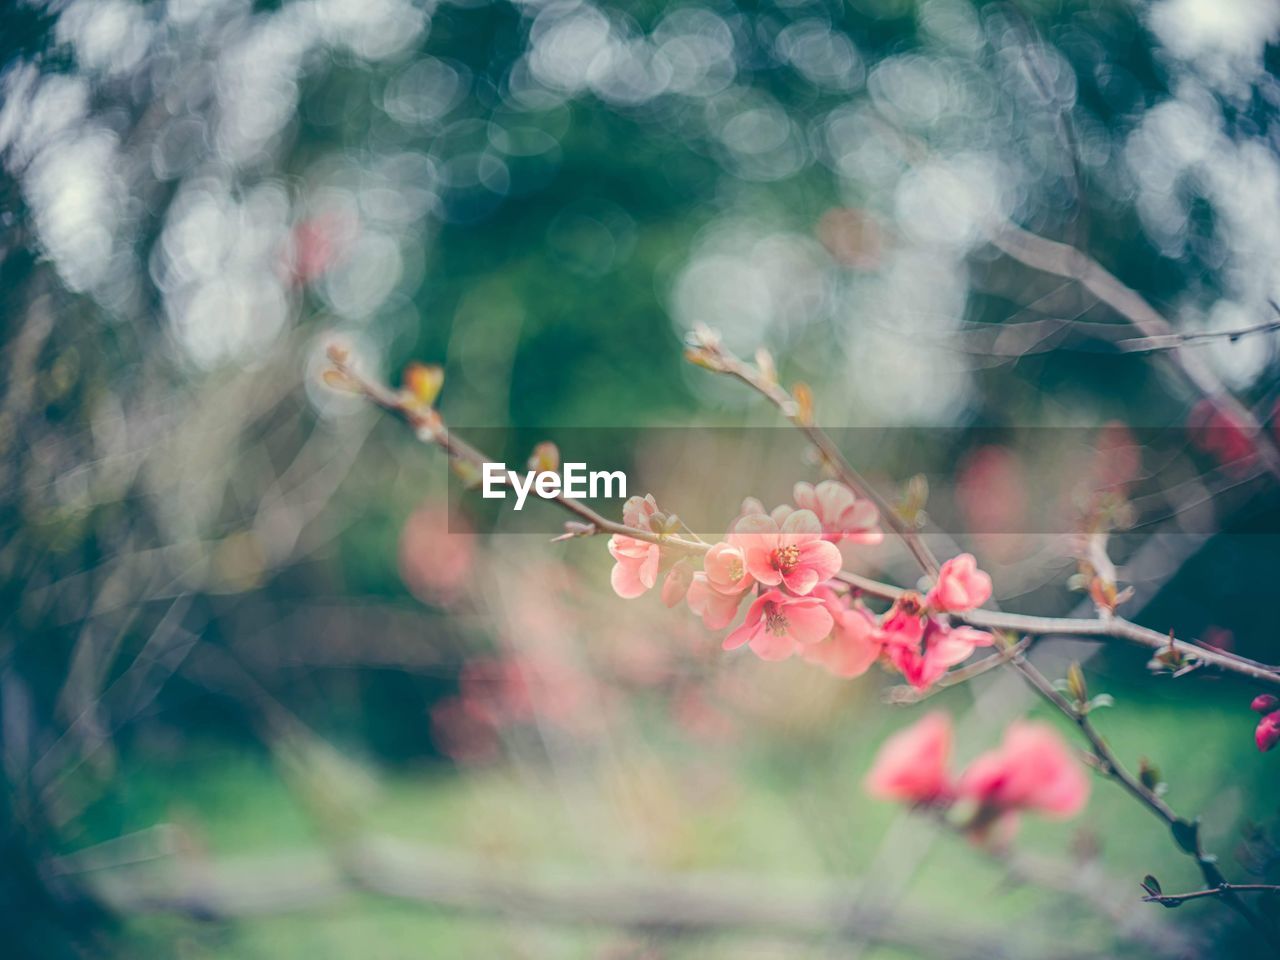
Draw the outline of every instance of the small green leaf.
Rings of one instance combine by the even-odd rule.
[[[1162,888],[1158,880],[1154,875],[1149,874],[1144,877],[1142,882],[1142,886],[1150,896],[1159,896],[1162,892]]]
[[[1106,707],[1112,707],[1115,703],[1114,697],[1109,694],[1103,693],[1094,696],[1088,703],[1088,710]]]

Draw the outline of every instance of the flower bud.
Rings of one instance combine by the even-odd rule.
[[[674,565],[665,578],[661,592],[661,598],[666,607],[674,607],[685,597],[693,580],[694,568],[692,562],[687,559],[683,559]]]
[[[362,390],[361,385],[343,370],[335,368],[327,368],[322,373],[321,378],[323,383],[331,389],[341,392],[356,394],[360,394]]]
[[[1073,662],[1068,669],[1067,680],[1067,690],[1077,705],[1085,703],[1088,699],[1087,683],[1083,671],[1078,662]]]
[[[1255,712],[1261,714],[1266,714],[1275,711],[1280,705],[1280,699],[1273,695],[1269,694],[1261,694],[1255,698],[1251,703],[1250,709]]]
[[[777,369],[772,354],[763,346],[757,349],[755,356],[757,367],[762,378],[765,382],[776,385],[778,381]]]
[[[1264,752],[1271,750],[1280,740],[1280,710],[1266,715],[1260,721],[1255,732],[1255,741],[1259,751]]]
[[[803,426],[811,426],[814,422],[814,399],[812,390],[805,382],[796,382],[791,389],[791,393],[794,404],[794,419]]]
[[[406,366],[403,376],[403,386],[415,404],[423,408],[430,408],[434,403],[442,387],[445,373],[440,365],[429,365],[413,362]]]
[[[561,464],[560,453],[555,443],[548,441],[539,442],[534,448],[528,462],[528,469],[539,472],[558,472]]]

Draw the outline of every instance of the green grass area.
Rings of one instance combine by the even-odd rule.
[[[908,875],[901,901],[938,921],[1015,928],[1038,949],[1062,942],[1108,949],[1110,923],[1070,896],[1007,883],[1005,871],[960,837],[940,834],[924,816],[898,825],[899,810],[864,796],[859,782],[883,736],[919,714],[851,700],[833,709],[829,729],[806,737],[764,725],[743,727],[744,739],[726,746],[684,741],[656,715],[633,738],[549,759],[523,748],[511,762],[460,771],[444,766],[370,777],[366,768],[325,753],[301,753],[298,763],[280,764],[264,752],[200,743],[163,762],[140,754],[124,759],[113,792],[89,810],[68,850],[162,822],[178,824],[211,857],[284,855],[324,846],[328,822],[445,851],[473,854],[520,871],[609,879],[630,874],[686,871],[758,877],[761,889],[820,889],[866,881],[868,890],[893,889],[892,868],[884,879],[867,873],[889,836],[929,840],[918,869]],[[207,958],[436,957],[643,957],[644,938],[605,930],[535,925],[517,918],[463,915],[363,894],[297,912],[213,924],[156,917],[130,920],[121,928],[120,955]],[[1117,706],[1095,717],[1121,756],[1135,762],[1145,752],[1173,785],[1167,799],[1179,812],[1206,812],[1205,835],[1235,873],[1231,855],[1241,818],[1266,814],[1249,783],[1261,773],[1238,717],[1218,704],[1137,703],[1122,695]],[[1161,824],[1110,783],[1098,780],[1086,814],[1066,824],[1024,818],[1018,849],[1064,860],[1083,844],[1097,845],[1099,864],[1127,896],[1137,896],[1140,876],[1155,872],[1170,890],[1196,885],[1195,868],[1174,848]],[[686,957],[827,956],[838,954],[834,941],[772,952],[756,938],[715,937],[683,940],[656,955]],[[963,760],[999,739],[994,730],[989,742],[958,744]],[[966,695],[954,692],[937,701],[958,713]],[[880,947],[871,956],[898,955]]]

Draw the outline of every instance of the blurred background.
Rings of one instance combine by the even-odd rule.
[[[1110,554],[1137,592],[1122,612],[1149,625],[1275,663],[1276,479],[1268,470],[1278,396],[1275,301],[1280,298],[1280,7],[1270,1],[798,0],[650,3],[373,0],[8,0],[0,19],[0,929],[7,956],[604,958],[1258,956],[1256,943],[1212,902],[1167,911],[1137,902],[1144,873],[1182,890],[1200,882],[1159,823],[1103,781],[1079,821],[1025,824],[1014,859],[995,858],[930,822],[865,798],[860,783],[879,744],[921,712],[884,704],[886,675],[839,681],[810,665],[726,654],[688,611],[613,596],[603,541],[546,542],[557,521],[545,504],[492,520],[405,427],[319,382],[326,344],[341,337],[364,371],[396,383],[407,361],[443,364],[442,415],[516,464],[555,431],[568,460],[579,428],[629,431],[617,454],[636,492],[726,528],[747,494],[777,503],[818,471],[764,400],[682,360],[682,339],[696,323],[716,328],[739,354],[769,348],[786,382],[810,383],[820,419],[895,501],[920,471],[949,520],[928,530],[938,552],[976,551],[1006,609],[1059,615],[1092,608],[1071,586],[1074,529],[1116,526]],[[1254,751],[1248,686],[1198,675],[1172,680],[1135,648],[1052,641],[1036,649],[1046,672],[1084,658],[1093,689],[1117,698],[1097,721],[1127,763],[1147,760],[1237,879],[1276,878],[1277,757]],[[962,757],[995,745],[1004,723],[1034,706],[1017,680],[992,675],[931,700],[957,717]],[[1089,286],[1076,260],[1037,261],[1006,225],[1078,248],[1152,303],[1173,331],[1159,343]],[[846,551],[852,568],[911,586],[909,555],[891,543]],[[1100,519],[1090,491],[1134,493]]]

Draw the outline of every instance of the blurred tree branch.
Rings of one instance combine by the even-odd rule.
[[[1050,240],[1008,223],[995,232],[990,242],[996,249],[1027,267],[1075,281],[1141,332],[1143,341],[1161,344],[1161,354],[1177,366],[1195,389],[1249,436],[1267,469],[1280,479],[1280,451],[1249,409],[1234,397],[1202,357],[1183,349],[1187,342],[1149,302],[1086,254],[1070,245]]]
[[[847,892],[837,890],[793,891],[763,886],[760,877],[673,875],[627,878],[532,877],[527,867],[438,852],[384,836],[349,841],[336,860],[322,853],[289,857],[246,857],[207,863],[180,860],[172,870],[155,871],[126,867],[100,872],[92,881],[102,900],[118,911],[130,913],[174,913],[209,921],[321,908],[361,891],[449,910],[623,929],[659,936],[771,934],[803,939],[839,936],[906,948],[941,957],[1082,960],[1105,955],[1066,945],[1041,951],[1032,944],[1012,940],[1008,929],[984,928],[951,919],[940,925],[934,917],[896,909],[892,917],[873,903],[851,907]]]

